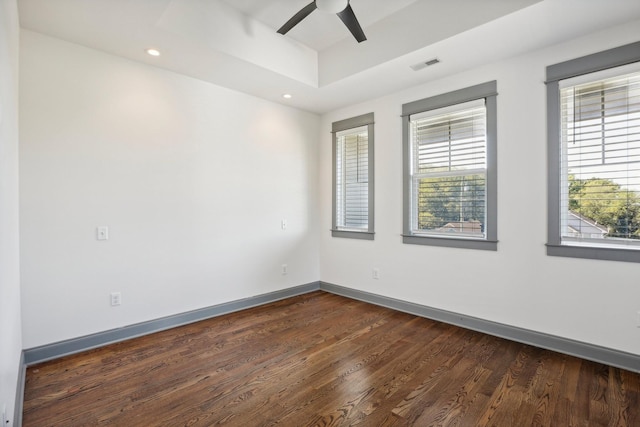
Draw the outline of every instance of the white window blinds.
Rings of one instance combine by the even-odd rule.
[[[369,179],[368,126],[364,126],[335,133],[336,134],[336,228],[346,230],[367,230],[369,214],[368,209],[369,194],[368,193],[369,187],[368,183]]]
[[[478,100],[413,115],[409,117],[412,158],[412,233],[445,234],[452,237],[469,237],[484,238],[486,218],[486,180],[487,148],[485,99]]]
[[[621,74],[623,70],[606,71],[605,77],[600,73],[562,81],[560,86],[561,108],[561,169],[560,214],[561,236],[563,240],[610,244],[640,244],[640,71]]]

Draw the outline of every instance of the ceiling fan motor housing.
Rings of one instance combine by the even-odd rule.
[[[324,12],[332,13],[336,14],[346,9],[349,4],[349,0],[315,0],[316,5],[318,9]]]

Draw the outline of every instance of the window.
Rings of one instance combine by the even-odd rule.
[[[549,182],[549,208],[547,253],[551,255],[624,261],[640,262],[640,42],[586,57],[547,67]]]
[[[373,163],[373,143],[374,139],[373,128],[374,114],[370,113],[365,115],[333,123],[332,129],[333,141],[333,164],[334,168],[333,177],[333,213],[332,236],[374,240],[374,231],[373,200],[374,194]]]
[[[404,139],[404,222],[403,239],[405,243],[492,250],[497,250],[496,185],[496,81],[487,83],[403,105]]]

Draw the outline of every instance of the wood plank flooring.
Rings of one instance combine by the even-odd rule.
[[[635,373],[528,346],[319,291],[29,367],[27,371],[23,419],[23,426],[146,426],[448,426],[640,426],[640,375]]]

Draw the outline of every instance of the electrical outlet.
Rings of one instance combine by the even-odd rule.
[[[287,221],[286,219],[282,219],[281,222],[281,226],[282,230],[286,230],[287,228]]]
[[[122,300],[121,297],[121,292],[112,292],[110,295],[111,306],[117,306],[121,305]]]
[[[639,329],[640,327],[640,310],[638,310],[637,313],[637,320],[636,325]]]
[[[287,275],[288,271],[288,267],[287,264],[282,264],[281,269],[281,274],[283,275]]]
[[[380,278],[379,273],[379,269],[377,268],[373,268],[372,271],[372,278],[376,280],[378,280]]]
[[[9,421],[7,417],[6,408],[6,403],[4,403],[2,407],[1,419],[2,421],[2,427],[7,426],[9,425]]]

